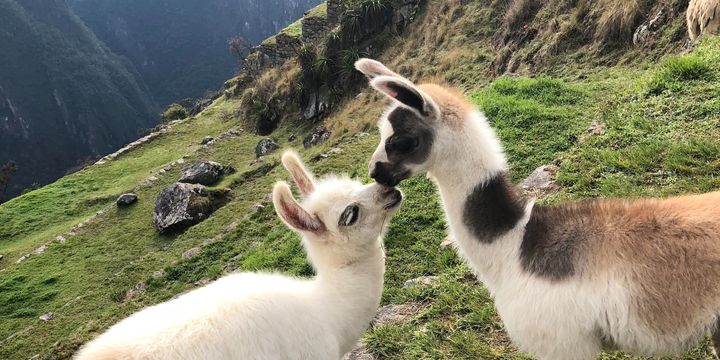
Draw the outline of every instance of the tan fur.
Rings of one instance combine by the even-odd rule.
[[[453,88],[430,83],[427,83],[416,86],[421,90],[432,98],[438,106],[442,114],[442,119],[445,123],[454,128],[460,128],[473,110],[474,112],[474,106],[468,102],[462,94]]]
[[[687,12],[687,24],[689,33],[691,40],[695,40],[703,34],[716,34],[720,33],[720,0],[692,0],[689,5]]]
[[[588,229],[591,258],[588,263],[591,278],[598,281],[611,280],[618,275],[620,281],[628,285],[632,298],[631,311],[654,332],[665,335],[695,329],[704,324],[714,324],[714,318],[720,311],[720,192],[706,194],[660,199],[593,201],[593,220]]]

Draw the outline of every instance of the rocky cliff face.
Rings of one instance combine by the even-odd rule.
[[[77,165],[84,160],[104,154],[137,137],[139,128],[151,127],[155,120],[155,105],[144,84],[130,64],[113,54],[71,12],[64,0],[0,0],[0,123],[0,165],[12,160],[17,164],[18,170],[12,177],[7,191],[10,198],[33,184],[45,184],[63,175],[67,169]]]
[[[321,0],[103,0],[68,0],[74,10],[86,23],[113,51],[130,59],[144,78],[159,103],[164,105],[183,98],[203,96],[206,91],[218,89],[237,69],[237,59],[233,59],[228,50],[228,40],[239,35],[255,45],[302,16],[305,11],[320,3]]]

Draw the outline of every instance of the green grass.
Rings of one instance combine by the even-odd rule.
[[[560,80],[541,77],[536,79],[518,78],[500,78],[485,89],[472,95],[472,98],[484,112],[506,147],[513,170],[513,178],[522,179],[531,173],[536,167],[553,161],[560,152],[567,150],[576,142],[579,136],[591,121],[590,117],[592,113],[587,109],[594,104],[593,95],[583,85],[569,84]]]
[[[327,17],[327,5],[324,1],[323,3],[317,6],[309,11],[306,16],[308,18],[323,18]]]
[[[289,25],[281,31],[278,35],[274,35],[266,39],[261,43],[264,45],[273,45],[277,43],[277,36],[281,34],[293,38],[298,38],[302,36],[302,18]]]

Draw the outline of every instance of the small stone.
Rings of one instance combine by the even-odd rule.
[[[147,289],[147,285],[143,282],[136,284],[133,288],[127,291],[123,300],[123,302],[125,302],[143,292]]]
[[[47,313],[40,316],[39,319],[43,321],[50,321],[54,319],[54,314],[52,313]]]
[[[61,244],[65,244],[66,242],[66,238],[64,236],[60,235],[56,237],[55,241]]]
[[[606,129],[605,125],[597,120],[593,120],[593,121],[589,127],[588,126],[587,132],[592,135],[602,135],[606,133]]]
[[[216,183],[221,180],[223,176],[234,173],[236,170],[230,166],[225,166],[216,162],[210,161],[199,161],[184,169],[183,170],[182,175],[178,182],[183,183],[196,184],[200,184],[208,186]]]
[[[555,180],[555,176],[558,170],[558,167],[554,165],[544,165],[532,171],[534,172],[519,185],[524,190],[530,192],[548,192],[556,189]]]
[[[326,153],[321,153],[315,156],[310,159],[310,162],[316,162],[325,159],[326,159],[330,156]]]
[[[279,144],[273,140],[269,138],[264,139],[260,140],[255,149],[255,153],[257,158],[264,156],[280,148]]]
[[[211,136],[206,136],[202,139],[201,144],[202,145],[206,145],[213,141],[215,139]]]
[[[212,280],[211,279],[203,278],[203,279],[196,281],[193,284],[197,286],[204,286],[212,282]]]
[[[403,286],[404,288],[408,288],[412,287],[419,286],[425,287],[430,285],[438,280],[438,276],[424,276],[422,277],[417,277],[419,278],[412,279],[405,281],[404,285]]]
[[[324,127],[323,126],[319,126],[310,134],[303,140],[303,145],[306,149],[324,142],[330,138],[331,132]]]
[[[148,186],[153,184],[159,180],[159,178],[155,176],[152,176],[148,178],[143,182],[143,185]]]
[[[116,205],[119,207],[126,207],[131,205],[137,202],[138,201],[138,197],[136,194],[132,193],[128,193],[120,195],[116,201]]]
[[[255,205],[251,206],[250,210],[255,213],[265,208],[265,206],[261,204],[253,204]]]
[[[393,305],[393,304],[384,306],[379,309],[371,322],[371,327],[376,327],[384,324],[393,323],[404,323],[409,321],[411,317],[417,314],[427,306],[416,303],[409,303],[407,304]]]
[[[152,274],[152,278],[157,279],[164,277],[166,273],[165,272],[162,268],[161,270],[154,271]]]
[[[297,138],[295,134],[293,134],[288,137],[288,142],[292,142],[293,141],[297,139],[295,138]]]
[[[187,260],[189,260],[197,256],[201,251],[202,250],[198,247],[194,247],[186,251],[182,254],[182,259]]]
[[[239,224],[236,220],[229,225],[223,228],[223,232],[226,233],[228,233],[232,231],[238,227]]]
[[[339,148],[332,148],[327,152],[330,154],[338,154],[342,153],[342,150]]]
[[[353,349],[344,356],[341,360],[376,360],[376,357],[369,352],[365,344],[360,340],[353,348]]]
[[[448,236],[441,242],[440,247],[442,249],[446,249],[452,247],[455,242],[453,237],[449,236]]]
[[[40,255],[44,253],[48,248],[48,245],[42,245],[33,252],[34,255]]]

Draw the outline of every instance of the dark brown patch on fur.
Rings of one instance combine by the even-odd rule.
[[[535,206],[527,224],[520,250],[520,259],[524,270],[537,275],[554,280],[560,280],[576,274],[576,265],[588,241],[598,234],[597,216],[595,203],[591,201],[586,201],[580,203],[555,206]]]
[[[517,191],[508,179],[504,172],[495,176],[486,182],[479,184],[467,198],[464,207],[463,218],[464,224],[468,226],[478,241],[485,243],[492,243],[499,237],[515,227],[523,215],[525,203],[524,199],[518,195]]]

